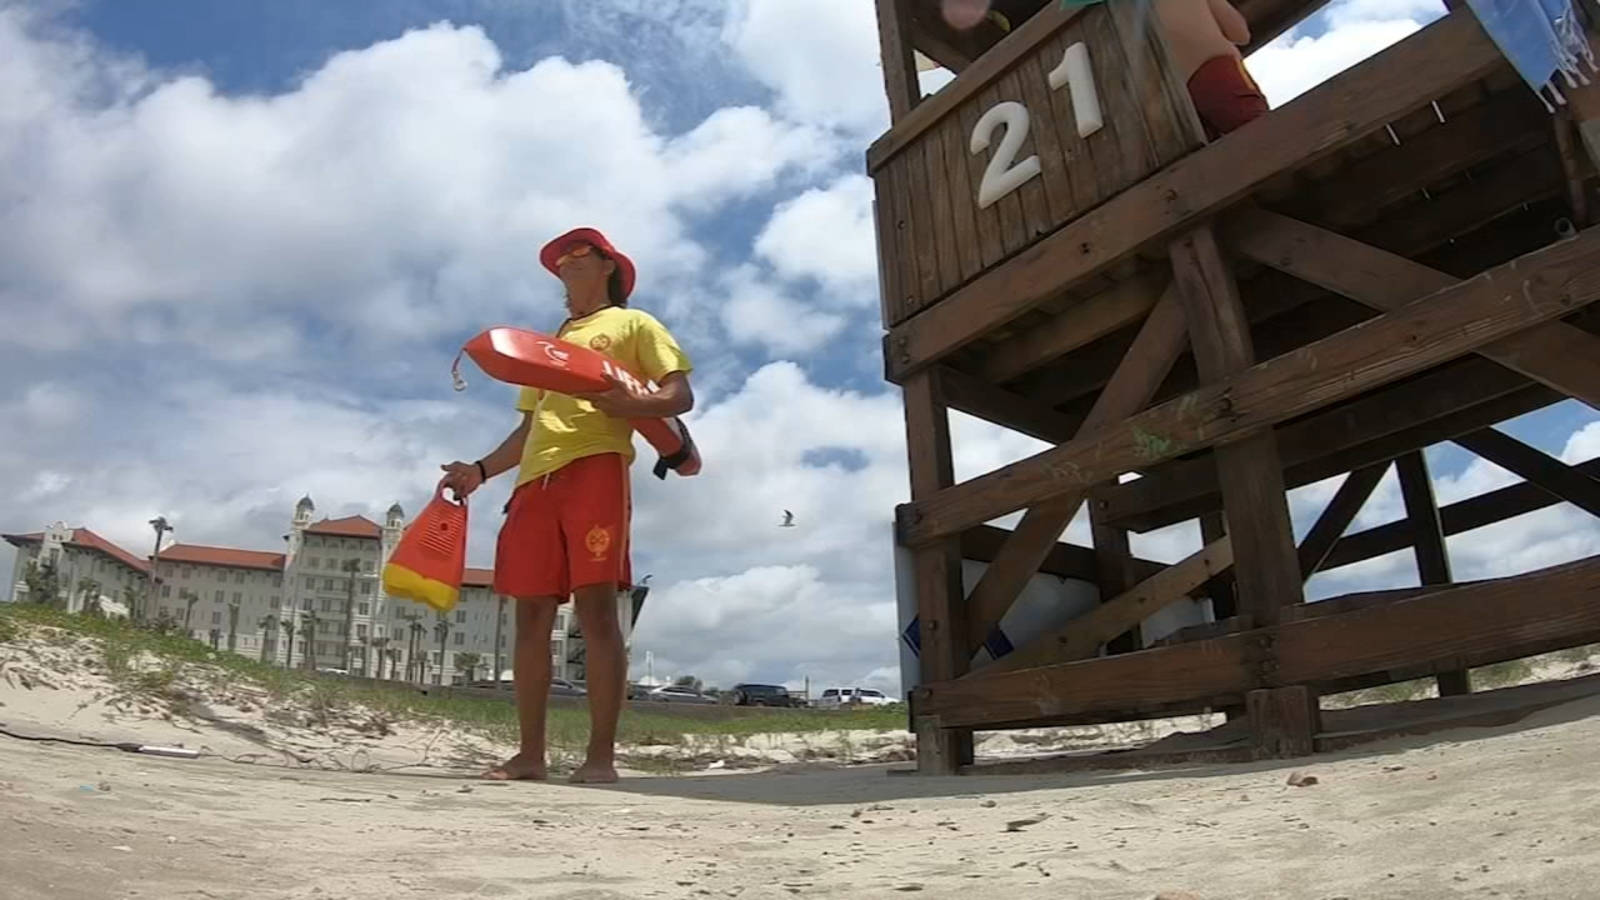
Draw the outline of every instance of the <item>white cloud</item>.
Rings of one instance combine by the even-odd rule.
[[[887,128],[889,119],[879,63],[875,5],[861,0],[811,0],[807,2],[774,2],[759,0],[734,0],[723,36],[753,74],[777,94],[779,110],[790,119],[844,129],[857,136],[874,136]]]
[[[722,278],[719,316],[729,336],[735,343],[762,347],[775,354],[809,354],[840,333],[847,321],[841,315],[817,309],[787,293],[783,287],[763,278],[753,266],[741,266]]]
[[[1312,36],[1305,24],[1282,35],[1250,56],[1247,66],[1273,106],[1280,106],[1314,86],[1408,36],[1444,13],[1443,4],[1432,0],[1338,0],[1318,18],[1327,25],[1325,32]]]
[[[877,300],[877,258],[873,211],[873,182],[863,175],[853,174],[844,176],[825,188],[811,189],[779,205],[754,243],[756,252],[784,278],[814,280],[823,286],[822,301],[831,305],[874,306]]]

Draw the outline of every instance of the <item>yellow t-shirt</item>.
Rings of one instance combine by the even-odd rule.
[[[620,453],[630,464],[634,457],[633,429],[627,420],[609,417],[587,402],[550,391],[524,387],[519,394],[517,409],[534,414],[522,454],[517,482],[519,486],[580,458],[605,453]],[[607,307],[580,319],[570,320],[556,336],[571,343],[591,348],[612,358],[641,379],[658,383],[672,372],[691,372],[691,362],[664,326],[648,313],[634,309]]]

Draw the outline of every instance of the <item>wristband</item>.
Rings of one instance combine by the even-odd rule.
[[[479,472],[481,481],[486,483],[488,479],[488,476],[485,468],[481,460],[475,462]]]

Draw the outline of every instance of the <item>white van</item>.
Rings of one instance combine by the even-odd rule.
[[[816,703],[817,708],[832,709],[854,705],[865,705],[882,706],[891,705],[896,701],[877,689],[851,688],[832,688],[824,690]]]

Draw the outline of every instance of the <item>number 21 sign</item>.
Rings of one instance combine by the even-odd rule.
[[[996,130],[1003,129],[1003,134],[984,172],[979,186],[977,202],[980,209],[988,207],[1039,174],[1041,169],[1037,154],[1017,162],[1014,158],[1027,137],[1030,125],[1030,115],[1026,106],[1016,101],[1003,101],[986,110],[976,123],[970,138],[970,152],[976,156],[989,149]],[[1046,77],[1052,91],[1068,86],[1079,136],[1086,137],[1103,128],[1103,118],[1087,48],[1081,41],[1067,48],[1060,63]]]

